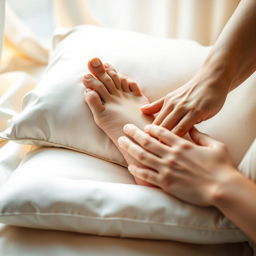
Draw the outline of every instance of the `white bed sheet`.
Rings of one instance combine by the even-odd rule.
[[[196,245],[185,243],[166,241],[148,240],[128,239],[92,236],[77,233],[56,231],[40,230],[15,227],[2,225],[0,228],[0,256],[43,256],[47,255],[52,256],[117,256],[143,256],[165,256],[169,255],[176,256],[217,256],[225,256],[229,255],[236,256],[248,256],[253,254],[246,243],[227,244],[217,245]]]

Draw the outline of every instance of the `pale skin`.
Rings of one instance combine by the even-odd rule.
[[[246,233],[252,240],[256,241],[256,201],[247,199],[256,196],[256,185],[239,172],[233,162],[225,145],[202,133],[193,128],[195,124],[210,118],[220,111],[229,92],[238,86],[256,70],[256,0],[241,0],[239,5],[212,48],[205,62],[192,79],[183,86],[151,104],[143,94],[137,84],[119,75],[113,67],[109,65],[104,66],[97,57],[88,63],[89,69],[94,76],[87,74],[83,80],[86,87],[85,99],[92,112],[95,122],[112,140],[122,153],[128,164],[129,170],[138,184],[158,187],[171,195],[193,204],[201,206],[213,206],[217,208]],[[188,141],[182,138],[188,131],[193,142]],[[151,115],[146,117],[140,113],[139,107],[144,114]],[[153,121],[153,115],[158,113],[156,117]],[[127,122],[134,124],[124,126]],[[144,126],[153,122],[153,125]],[[124,132],[127,136],[122,136]]]
[[[204,63],[193,78],[177,90],[171,92],[164,97],[141,108],[143,113],[149,115],[158,114],[153,123],[171,130],[177,135],[182,136],[186,134],[194,125],[210,118],[219,112],[224,103],[228,93],[239,85],[251,75],[256,69],[256,0],[241,0],[236,10],[217,39]]]
[[[256,242],[256,201],[247,199],[256,196],[256,184],[241,174],[235,166],[225,145],[198,131],[194,128],[190,130],[190,136],[193,142],[188,141],[176,135],[165,128],[151,124],[152,120],[142,115],[139,110],[140,106],[148,101],[137,84],[120,75],[111,65],[104,65],[97,57],[88,62],[89,69],[93,75],[89,74],[84,76],[83,80],[85,87],[85,100],[89,107],[96,123],[112,140],[126,159],[130,173],[134,176],[137,183],[142,185],[155,186],[160,188],[170,195],[199,206],[214,206],[220,210],[252,239]]]

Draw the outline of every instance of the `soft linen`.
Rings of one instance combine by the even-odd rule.
[[[5,185],[1,188],[0,209],[0,221],[7,224],[30,227],[77,231],[86,233],[157,239],[170,239],[198,243],[212,243],[244,241],[246,237],[215,208],[201,208],[189,205],[171,197],[158,190],[134,185],[133,179],[124,168],[74,151],[59,149],[46,149],[29,154]],[[122,165],[126,165],[120,153],[104,133],[95,125],[90,112],[83,99],[83,87],[81,80],[86,70],[86,62],[92,57],[97,56],[113,64],[117,70],[138,82],[147,96],[152,100],[158,98],[186,82],[192,76],[203,61],[209,50],[191,41],[174,40],[154,38],[136,33],[99,28],[91,26],[81,26],[73,29],[60,31],[55,38],[56,47],[52,54],[49,65],[37,87],[24,97],[22,112],[14,116],[8,128],[0,134],[2,138],[24,143],[69,148]],[[240,162],[255,137],[256,125],[256,103],[252,95],[256,94],[255,74],[241,86],[230,93],[221,112],[213,118],[199,125],[199,129],[222,141],[227,144],[236,163]]]
[[[25,95],[23,102],[23,110],[12,118],[7,129],[0,134],[0,138],[15,141],[26,144],[63,147],[79,151],[125,166],[126,164],[122,156],[112,142],[95,124],[89,109],[83,99],[83,92],[82,77],[87,71],[87,61],[91,58],[97,56],[115,66],[119,72],[138,82],[146,96],[151,100],[157,99],[188,81],[195,73],[204,60],[209,50],[192,41],[155,38],[138,33],[108,29],[91,26],[80,26],[75,28],[60,30],[55,37],[54,41],[56,46],[51,55],[49,65],[36,88]],[[239,163],[255,136],[256,124],[256,104],[250,95],[255,95],[255,74],[239,88],[231,92],[224,107],[219,114],[210,120],[199,125],[200,129],[227,144],[235,161]]]
[[[198,207],[188,204],[172,197],[158,189],[135,185],[134,181],[126,168],[80,153],[63,149],[44,148],[33,151],[28,154],[6,184],[1,188],[0,209],[0,221],[6,224],[37,228],[72,231],[97,235],[152,239],[171,240],[205,244],[211,244],[246,241],[245,235],[216,209],[210,207],[206,208]]]

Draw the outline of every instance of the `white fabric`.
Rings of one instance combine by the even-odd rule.
[[[105,27],[117,28],[141,32],[156,36],[195,40],[204,45],[209,45],[215,42],[217,37],[239,2],[239,0],[230,0],[226,1],[218,0],[152,0],[107,0],[76,0],[76,4],[68,0],[59,1],[55,0],[54,3],[56,14],[58,24],[62,26],[71,26],[90,23],[99,24]]]
[[[2,47],[3,39],[4,25],[5,9],[5,0],[0,0],[0,58],[1,60]]]
[[[87,71],[86,63],[91,57],[98,56],[112,63],[121,72],[139,82],[145,93],[151,100],[156,99],[165,94],[172,89],[180,85],[190,78],[206,56],[208,49],[200,46],[192,41],[179,41],[168,39],[157,39],[141,34],[99,28],[90,26],[85,27],[81,26],[70,30],[62,30],[55,38],[55,44],[60,41],[52,54],[50,63],[36,89],[31,91],[25,95],[23,103],[23,111],[11,120],[9,128],[0,136],[4,139],[13,139],[24,143],[42,145],[51,145],[73,149],[106,159],[113,162],[125,165],[123,158],[112,142],[95,124],[88,108],[83,99],[83,93],[84,87],[81,82],[83,74]],[[155,67],[156,65],[161,66],[161,77]]]
[[[165,241],[141,239],[129,239],[98,236],[92,236],[70,232],[63,232],[43,230],[31,229],[15,227],[9,226],[2,228],[0,226],[0,249],[1,255],[8,256],[65,256],[151,256],[168,256],[172,255],[177,256],[217,256],[225,256],[229,255],[236,256],[250,256],[252,255],[246,243],[225,244],[213,245],[200,245],[170,241]]]
[[[92,26],[82,26],[67,30],[61,30],[55,38],[56,49],[53,51],[49,65],[36,88],[25,95],[23,103],[23,111],[11,120],[7,129],[0,134],[1,138],[29,144],[64,147],[86,153],[125,166],[124,159],[109,138],[95,125],[90,111],[84,102],[83,95],[84,87],[81,82],[83,74],[87,72],[86,63],[92,57],[97,56],[113,64],[117,70],[138,82],[146,96],[151,100],[157,99],[189,80],[201,64],[208,53],[209,48],[201,46],[193,41],[164,39],[155,38],[141,34],[101,28]],[[256,113],[255,102],[250,96],[254,94],[256,89],[254,85],[256,75],[252,75],[242,86],[230,93],[225,105],[221,112],[213,118],[199,125],[200,129],[227,144],[235,161],[239,163],[255,137],[256,123]],[[234,112],[234,108],[237,104],[244,105],[239,112]],[[233,138],[239,138],[239,142]],[[246,106],[242,103],[246,101]]]
[[[210,244],[246,241],[246,237],[216,209],[192,206],[170,196],[158,189],[135,185],[133,179],[125,168],[73,151],[61,149],[40,149],[28,154],[6,184],[0,189],[0,221],[7,224],[27,227],[73,231],[98,235],[182,241],[191,243]]]
[[[51,255],[66,255],[70,256],[87,255],[169,255],[171,251],[175,255],[226,255],[250,255],[247,247],[239,244],[208,245],[204,246],[176,243],[178,242],[164,242],[141,240],[134,240],[98,237],[88,237],[66,232],[43,231],[31,229],[24,229],[4,226],[0,235],[0,253],[7,256],[34,255],[32,256]],[[183,2],[183,8],[173,9],[171,13],[159,0],[152,9],[159,12],[158,19],[154,16],[147,20],[148,24],[143,31],[158,35],[173,36],[167,32],[174,27],[176,32],[179,33],[179,28],[177,20],[187,25],[185,37],[199,40],[201,43],[213,41],[223,25],[232,12],[238,0],[222,1],[207,1],[208,5],[204,3],[202,12],[209,13],[203,21],[210,26],[205,26],[203,31],[199,23],[197,7],[201,5],[201,0],[193,2],[195,8],[193,14],[186,6],[185,1],[175,0],[166,1],[166,3],[171,5],[174,1]],[[5,106],[4,111],[7,111],[11,117],[16,111],[12,103],[17,102],[19,107],[22,97],[25,92],[30,90],[31,83],[26,87],[26,80],[20,79],[16,80],[16,73],[11,71],[25,71],[25,76],[33,74],[32,80],[36,81],[38,76],[45,64],[41,64],[32,59],[31,61],[28,56],[36,56],[37,47],[26,48],[29,50],[23,53],[19,46],[19,42],[11,39],[19,32],[20,38],[24,37],[23,32],[28,30],[23,26],[19,26],[19,30],[15,29],[16,33],[11,33],[11,26],[6,26],[10,32],[6,38],[4,46],[2,65],[0,72],[9,72],[8,76],[8,80],[0,78],[1,85],[0,92],[1,97],[6,94],[10,95],[8,91],[11,87],[12,96],[3,100],[0,105],[5,104],[10,101],[9,107]],[[95,0],[90,1],[96,3],[95,9],[80,8],[82,0],[73,1],[71,6],[64,3],[70,0],[61,1],[55,0],[58,6],[63,8],[55,8],[55,15],[60,25],[66,24],[67,25],[86,23],[96,23],[90,12],[105,10],[107,6],[98,6]],[[4,159],[4,171],[11,173],[27,151],[27,147],[9,142],[1,152],[1,157],[0,164]],[[129,19],[128,15],[122,13],[121,17],[117,17],[120,12],[111,7],[113,12],[104,12],[108,17],[99,17],[100,13],[97,14],[93,13],[103,25],[111,25],[114,16],[114,26],[118,26],[120,18],[126,19],[123,23],[125,28],[137,30],[138,25],[142,22],[137,15],[136,19]],[[21,7],[20,12],[26,11],[26,17],[29,22],[34,22],[34,20],[29,18],[29,9],[34,16],[35,11],[31,8],[31,4],[22,0],[17,1],[13,0],[14,4]],[[123,9],[128,13],[133,9],[140,8],[139,13],[146,12],[152,8],[134,1],[132,8],[126,8],[130,1],[126,1]],[[29,37],[28,40],[40,45],[40,41],[35,38]],[[48,16],[43,18],[40,25],[47,24]],[[5,114],[0,106],[0,122]],[[191,19],[187,20],[187,14],[192,14]],[[166,10],[167,15],[163,15],[162,10]],[[16,28],[15,20],[10,20]],[[6,123],[4,124],[0,129],[1,130],[6,127]],[[46,36],[48,40],[51,29]],[[81,10],[81,16],[76,12]],[[199,34],[197,28],[199,28],[202,35]],[[5,142],[1,142],[0,146],[4,145]],[[158,20],[159,25],[154,26]],[[23,86],[18,86],[21,81]],[[215,3],[213,9],[211,3]],[[139,17],[145,17],[145,13]],[[35,31],[40,34],[43,31]],[[41,51],[38,57],[42,56]],[[132,12],[132,17],[134,17],[134,12]],[[106,21],[102,23],[102,18]],[[8,44],[10,40],[13,44]],[[45,3],[48,1],[40,0]],[[193,22],[197,19],[197,23]]]

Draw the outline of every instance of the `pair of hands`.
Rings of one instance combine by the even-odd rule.
[[[144,132],[131,123],[124,126],[124,133],[128,136],[123,136],[119,138],[118,142],[121,148],[145,167],[143,168],[131,164],[128,168],[132,175],[140,179],[159,187],[166,192],[171,195],[193,204],[201,206],[206,206],[215,205],[214,201],[219,189],[224,186],[233,174],[238,172],[237,171],[225,145],[200,132],[194,128],[190,130],[190,136],[194,143],[188,141],[178,136],[164,128],[152,124],[145,127]]]

